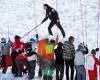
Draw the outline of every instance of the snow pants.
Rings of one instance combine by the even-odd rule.
[[[84,66],[82,65],[78,66],[75,66],[76,70],[76,80],[86,80],[86,71]]]
[[[54,64],[54,60],[53,59],[49,59],[49,60],[45,62],[44,74],[43,79],[44,80],[52,80],[53,78],[53,72],[55,67]]]
[[[1,65],[3,68],[3,69],[2,73],[6,73],[8,67],[6,65],[6,55],[2,55]]]
[[[62,66],[56,65],[56,80],[63,80],[64,72],[64,66]]]
[[[15,51],[11,53],[12,63],[12,72],[16,77],[18,74],[18,69],[17,69],[15,60],[18,53]]]
[[[61,22],[55,22],[51,21],[50,25],[49,23],[48,31],[50,35],[53,35],[51,29],[55,24],[56,24],[59,29],[60,29],[63,36],[64,37],[65,37],[65,33],[60,23]]]
[[[31,60],[33,61],[29,61],[29,68],[28,73],[29,79],[34,79],[35,73],[36,61],[37,60]]]
[[[28,61],[23,60],[19,59],[16,59],[16,64],[18,71],[18,77],[22,77],[23,66],[24,64],[29,71],[29,66],[28,68],[29,64],[28,66]]]
[[[43,76],[42,72],[43,74],[42,70],[43,72],[43,67],[45,62],[43,61],[39,61],[39,68],[38,75],[40,78]]]
[[[74,80],[74,59],[70,60],[65,60],[66,70],[66,80]],[[69,66],[71,70],[71,74],[70,75],[71,75],[71,79],[69,79],[69,68]]]

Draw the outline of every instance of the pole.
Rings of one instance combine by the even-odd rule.
[[[100,19],[100,0],[97,0],[98,6],[97,8],[98,12],[98,19],[97,32],[97,49],[99,46],[99,32],[100,22],[99,17]],[[99,80],[99,79],[100,75],[99,77],[100,71],[100,67],[98,67],[98,80]],[[100,59],[99,55],[100,56],[98,53],[97,55],[98,59]]]
[[[83,9],[82,4],[82,0],[80,0],[80,4],[81,10],[81,17],[82,27],[82,31],[83,41],[84,43],[84,25],[83,21],[84,23],[83,18]]]
[[[41,25],[41,23],[35,27],[25,34],[23,34],[25,35],[20,38],[23,38],[29,34],[31,32]]]

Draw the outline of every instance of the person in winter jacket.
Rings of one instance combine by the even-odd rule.
[[[42,77],[43,73],[42,75],[43,67],[44,63],[43,58],[46,53],[45,47],[48,43],[48,39],[44,39],[40,40],[38,44],[38,48],[37,52],[38,58],[39,68],[38,75],[41,79]]]
[[[12,47],[12,51],[11,55],[12,61],[12,73],[16,75],[14,76],[18,76],[18,69],[17,71],[15,60],[18,53],[18,50],[23,50],[25,47],[24,41],[23,43],[20,39],[20,36],[17,35],[14,37],[15,41],[14,43],[13,41]]]
[[[86,46],[85,48],[84,45],[80,43],[78,46],[78,49],[76,50],[74,62],[76,70],[76,80],[86,80],[86,75],[85,62],[85,55],[87,52],[86,48],[85,50]],[[87,47],[87,49],[88,49],[88,48]]]
[[[62,48],[63,44],[64,43],[60,42],[59,41],[58,46],[55,50],[55,55],[56,61],[55,59],[56,71],[56,80],[63,80],[64,72],[64,65],[63,52],[63,46]]]
[[[6,43],[6,38],[1,38],[0,45],[0,65],[1,67],[2,56],[2,52],[4,48],[4,46]]]
[[[60,23],[60,22],[57,11],[51,7],[47,4],[44,4],[43,6],[46,11],[46,17],[43,19],[42,24],[44,22],[49,18],[51,21],[50,26],[49,24],[48,30],[50,35],[53,35],[51,29],[54,25],[57,25],[60,30],[61,30],[63,37],[65,37],[65,33]]]
[[[3,67],[5,63],[5,60],[4,57],[2,57],[2,52],[4,48],[4,46],[6,44],[6,38],[1,38],[1,41],[0,41],[0,67]],[[4,64],[2,64],[2,61]],[[4,59],[2,60],[2,58]],[[3,62],[4,61],[4,62]]]
[[[24,65],[27,69],[29,68],[28,65],[28,60],[26,56],[26,53],[22,50],[18,50],[18,53],[15,60],[17,69],[18,69],[18,73],[17,77],[22,77],[22,73],[24,69]]]
[[[55,40],[51,39],[45,47],[46,51],[46,54],[44,56],[44,60],[45,64],[43,65],[45,65],[44,69],[44,73],[43,80],[52,80],[53,78],[54,64],[54,52]]]
[[[25,48],[27,55],[26,54],[28,61],[28,68],[29,66],[28,71],[29,80],[34,79],[35,74],[35,70],[37,58],[37,53],[34,51],[32,51],[32,47],[31,43],[26,43],[26,47]]]
[[[98,80],[97,77],[98,79],[97,70],[97,66],[100,65],[100,59],[99,61],[96,57],[96,50],[93,49],[91,52],[91,54],[87,56],[87,61],[86,59],[87,63],[87,66],[88,70],[89,80]]]
[[[7,69],[8,65],[7,67],[7,62],[5,61],[7,61],[6,57],[9,56],[10,56],[10,49],[12,45],[12,41],[11,43],[10,38],[9,40],[6,44],[6,39],[5,38],[1,38],[1,57],[2,55],[1,65],[3,68],[3,69],[2,73],[6,73]]]
[[[75,52],[75,48],[73,43],[74,41],[74,37],[72,36],[70,36],[68,40],[69,41],[65,41],[63,47],[63,57],[65,62],[66,68],[66,76],[67,80],[73,80],[74,76],[74,64]],[[69,79],[69,66],[71,70],[71,79]]]

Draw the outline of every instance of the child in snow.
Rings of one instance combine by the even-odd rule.
[[[28,71],[29,80],[34,79],[35,74],[35,70],[37,58],[37,53],[34,51],[32,51],[32,47],[31,43],[26,43],[25,49],[27,54],[26,57],[27,55],[28,63],[28,68],[29,66]]]
[[[91,54],[87,56],[87,66],[88,70],[89,80],[97,80],[97,75],[98,77],[97,72],[97,66],[100,65],[100,61],[96,58],[96,50],[93,49],[91,52]]]
[[[54,65],[54,50],[55,40],[51,39],[53,40],[49,40],[51,41],[45,46],[46,52],[46,54],[44,56],[44,60],[45,64],[44,73],[43,80],[52,80],[53,79],[53,75]]]
[[[63,47],[62,49],[63,44],[64,43],[60,42],[59,41],[58,46],[55,50],[55,55],[56,61],[55,59],[56,71],[56,80],[63,80],[64,72],[64,66],[63,53]]]

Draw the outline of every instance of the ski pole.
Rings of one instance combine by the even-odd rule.
[[[41,25],[43,23],[41,23],[35,27],[25,34],[23,34],[25,35],[20,38],[22,38],[26,36],[31,32]]]

